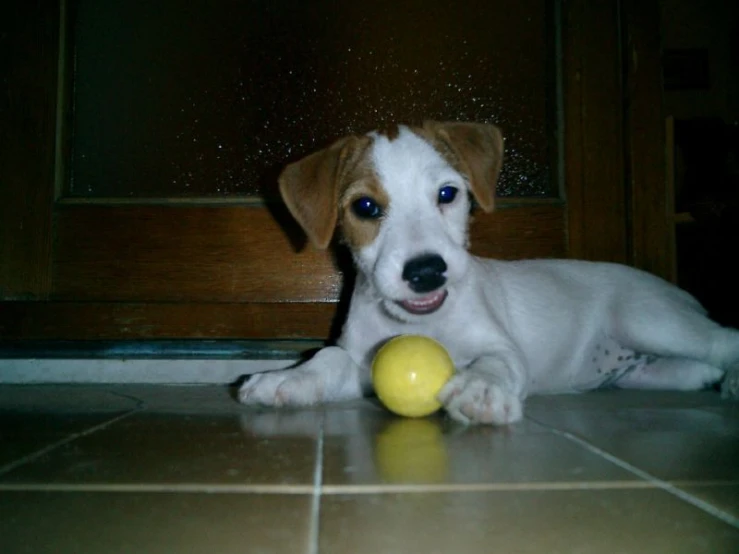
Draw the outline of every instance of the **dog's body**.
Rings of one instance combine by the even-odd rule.
[[[358,273],[347,320],[337,346],[324,348],[312,359],[292,369],[255,375],[240,389],[240,400],[246,404],[301,405],[359,397],[371,391],[370,366],[377,349],[392,336],[410,333],[432,336],[446,346],[458,371],[438,395],[450,416],[464,422],[503,424],[521,419],[524,397],[534,393],[571,392],[609,386],[692,390],[723,382],[724,394],[739,396],[739,331],[723,328],[708,319],[699,303],[685,292],[650,274],[615,264],[560,260],[500,261],[477,258],[467,253],[467,229],[472,195],[484,210],[492,210],[495,185],[502,158],[502,139],[498,130],[490,125],[428,122],[421,128],[400,127],[395,134],[345,138],[329,148],[288,167],[280,178],[281,192],[289,208],[318,247],[326,248],[337,225],[353,254]]]

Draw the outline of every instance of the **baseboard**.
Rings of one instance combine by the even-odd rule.
[[[7,384],[68,383],[137,383],[160,384],[225,384],[235,382],[242,376],[264,371],[279,369],[290,366],[295,360],[279,359],[248,360],[240,359],[89,359],[11,358],[0,360],[0,383]]]

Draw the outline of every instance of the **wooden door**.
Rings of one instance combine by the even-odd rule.
[[[471,234],[476,254],[506,258],[566,256],[635,263],[667,276],[671,263],[658,223],[639,227],[647,212],[666,211],[660,136],[647,134],[663,127],[659,107],[646,106],[660,76],[623,63],[625,52],[654,54],[659,48],[645,38],[656,22],[654,3],[529,0],[454,3],[423,0],[361,3],[232,1],[98,3],[91,0],[14,2],[0,34],[3,73],[8,81],[0,118],[0,335],[5,340],[74,340],[174,338],[263,339],[326,338],[340,327],[340,302],[351,269],[341,249],[321,253],[310,248],[276,196],[276,176],[282,166],[350,132],[361,133],[395,121],[472,120],[498,123],[507,138],[507,156],[494,214],[477,216]]]

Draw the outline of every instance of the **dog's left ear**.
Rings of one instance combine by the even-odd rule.
[[[480,206],[487,212],[492,212],[494,204],[496,186],[503,160],[504,139],[501,132],[496,126],[488,124],[455,122],[442,122],[426,121],[423,125],[424,130],[431,133],[435,139],[441,141],[453,154],[461,166],[462,171],[466,174],[469,180],[473,195]]]
[[[291,213],[305,231],[313,245],[320,249],[328,248],[334,233],[338,216],[338,199],[351,170],[369,143],[369,138],[365,137],[350,136],[337,141],[329,147],[289,165],[283,170],[278,179],[281,195]]]

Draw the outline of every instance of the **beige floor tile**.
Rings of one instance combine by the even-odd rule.
[[[526,410],[534,416],[541,411],[547,412],[561,410],[598,411],[614,409],[695,408],[716,408],[721,409],[731,404],[721,399],[720,394],[715,391],[655,391],[605,389],[579,394],[546,395],[529,397],[526,402]]]
[[[139,400],[127,394],[125,387],[90,385],[0,385],[0,408],[8,410],[56,413],[69,412],[75,413],[92,412],[122,412],[137,408],[140,404]]]
[[[739,483],[731,484],[709,486],[681,486],[682,489],[694,496],[711,504],[717,508],[739,519]]]
[[[539,422],[573,434],[584,439],[601,449],[657,477],[666,480],[739,480],[739,420],[716,411],[693,408],[677,409],[633,409],[611,409],[599,411],[581,411],[577,410],[540,412],[533,416]]]
[[[138,406],[138,400],[103,389],[84,386],[50,385],[2,385],[0,389],[0,468],[25,456],[31,455],[41,449],[58,442],[74,434],[80,433],[114,418],[121,414],[135,410]]]
[[[0,387],[0,466],[62,440],[61,445],[0,475],[0,552],[209,552],[286,552],[302,554],[310,541],[310,513],[318,437],[322,436],[325,492],[321,500],[320,553],[362,553],[571,552],[739,552],[738,530],[661,490],[648,488],[636,476],[556,431],[566,431],[662,479],[675,480],[685,491],[739,518],[739,420],[735,407],[712,393],[659,393],[629,390],[534,398],[528,402],[529,419],[507,428],[464,427],[440,415],[418,420],[397,418],[371,399],[310,410],[254,410],[239,405],[227,387],[125,386]],[[272,494],[253,494],[263,484]],[[406,485],[416,492],[396,493]]]
[[[22,410],[0,410],[0,468],[23,457],[27,456],[76,434],[81,433],[109,421],[117,415],[105,412],[87,413],[53,412]]]
[[[150,411],[174,413],[205,413],[209,414],[238,413],[246,408],[236,400],[237,390],[233,387],[217,385],[145,385],[128,384],[124,385],[114,385],[111,389],[136,399],[144,408]]]
[[[0,495],[0,549],[4,554],[29,553],[79,554],[120,553],[155,554],[169,553],[186,554],[272,553],[277,554],[301,554],[307,552],[310,533],[310,496],[293,495],[171,494],[31,492],[15,492],[3,491]]]
[[[445,434],[451,434],[462,432],[470,427],[453,421],[441,411],[423,418],[414,419],[400,417],[388,411],[377,400],[368,399],[360,402],[347,405],[327,406],[325,410],[325,421],[324,425],[327,436],[344,436],[364,432],[375,433],[398,421],[430,421],[435,422],[443,429]],[[544,433],[548,432],[546,428],[530,420],[524,420],[508,426],[496,429],[507,434],[521,434]]]
[[[324,441],[324,465],[323,484],[328,485],[362,485],[448,483],[454,484],[634,480],[633,475],[565,438],[553,434],[533,423],[525,421],[505,428],[485,426],[460,426],[442,417],[406,419],[384,414],[364,413],[357,423],[356,432],[328,434]]]
[[[292,484],[313,484],[317,425],[312,436],[290,437],[268,434],[254,434],[253,430],[244,428],[238,415],[198,415],[138,413],[96,433],[82,437],[0,477],[0,481],[19,483],[222,483],[291,485]]]
[[[708,481],[739,480],[739,439],[676,433],[640,433],[609,439],[595,440],[591,441],[621,459],[663,480],[699,480]]]
[[[595,412],[591,410],[563,410],[530,416],[533,420],[543,424],[589,437],[596,438],[605,436],[612,437],[630,433],[667,433],[698,434],[730,438],[739,436],[739,420],[732,417],[726,417],[724,413],[698,408],[682,407],[684,408],[645,408],[611,409]]]
[[[337,496],[324,497],[321,504],[320,549],[321,554],[432,554],[498,552],[522,554],[621,553],[688,553],[733,554],[739,551],[739,530],[728,525],[659,490],[640,489],[611,491],[549,491],[470,493],[435,493]]]
[[[726,418],[730,418],[739,419],[739,402],[726,400],[722,402],[722,404],[717,406],[703,407],[703,409],[712,413],[722,414],[721,415]]]

